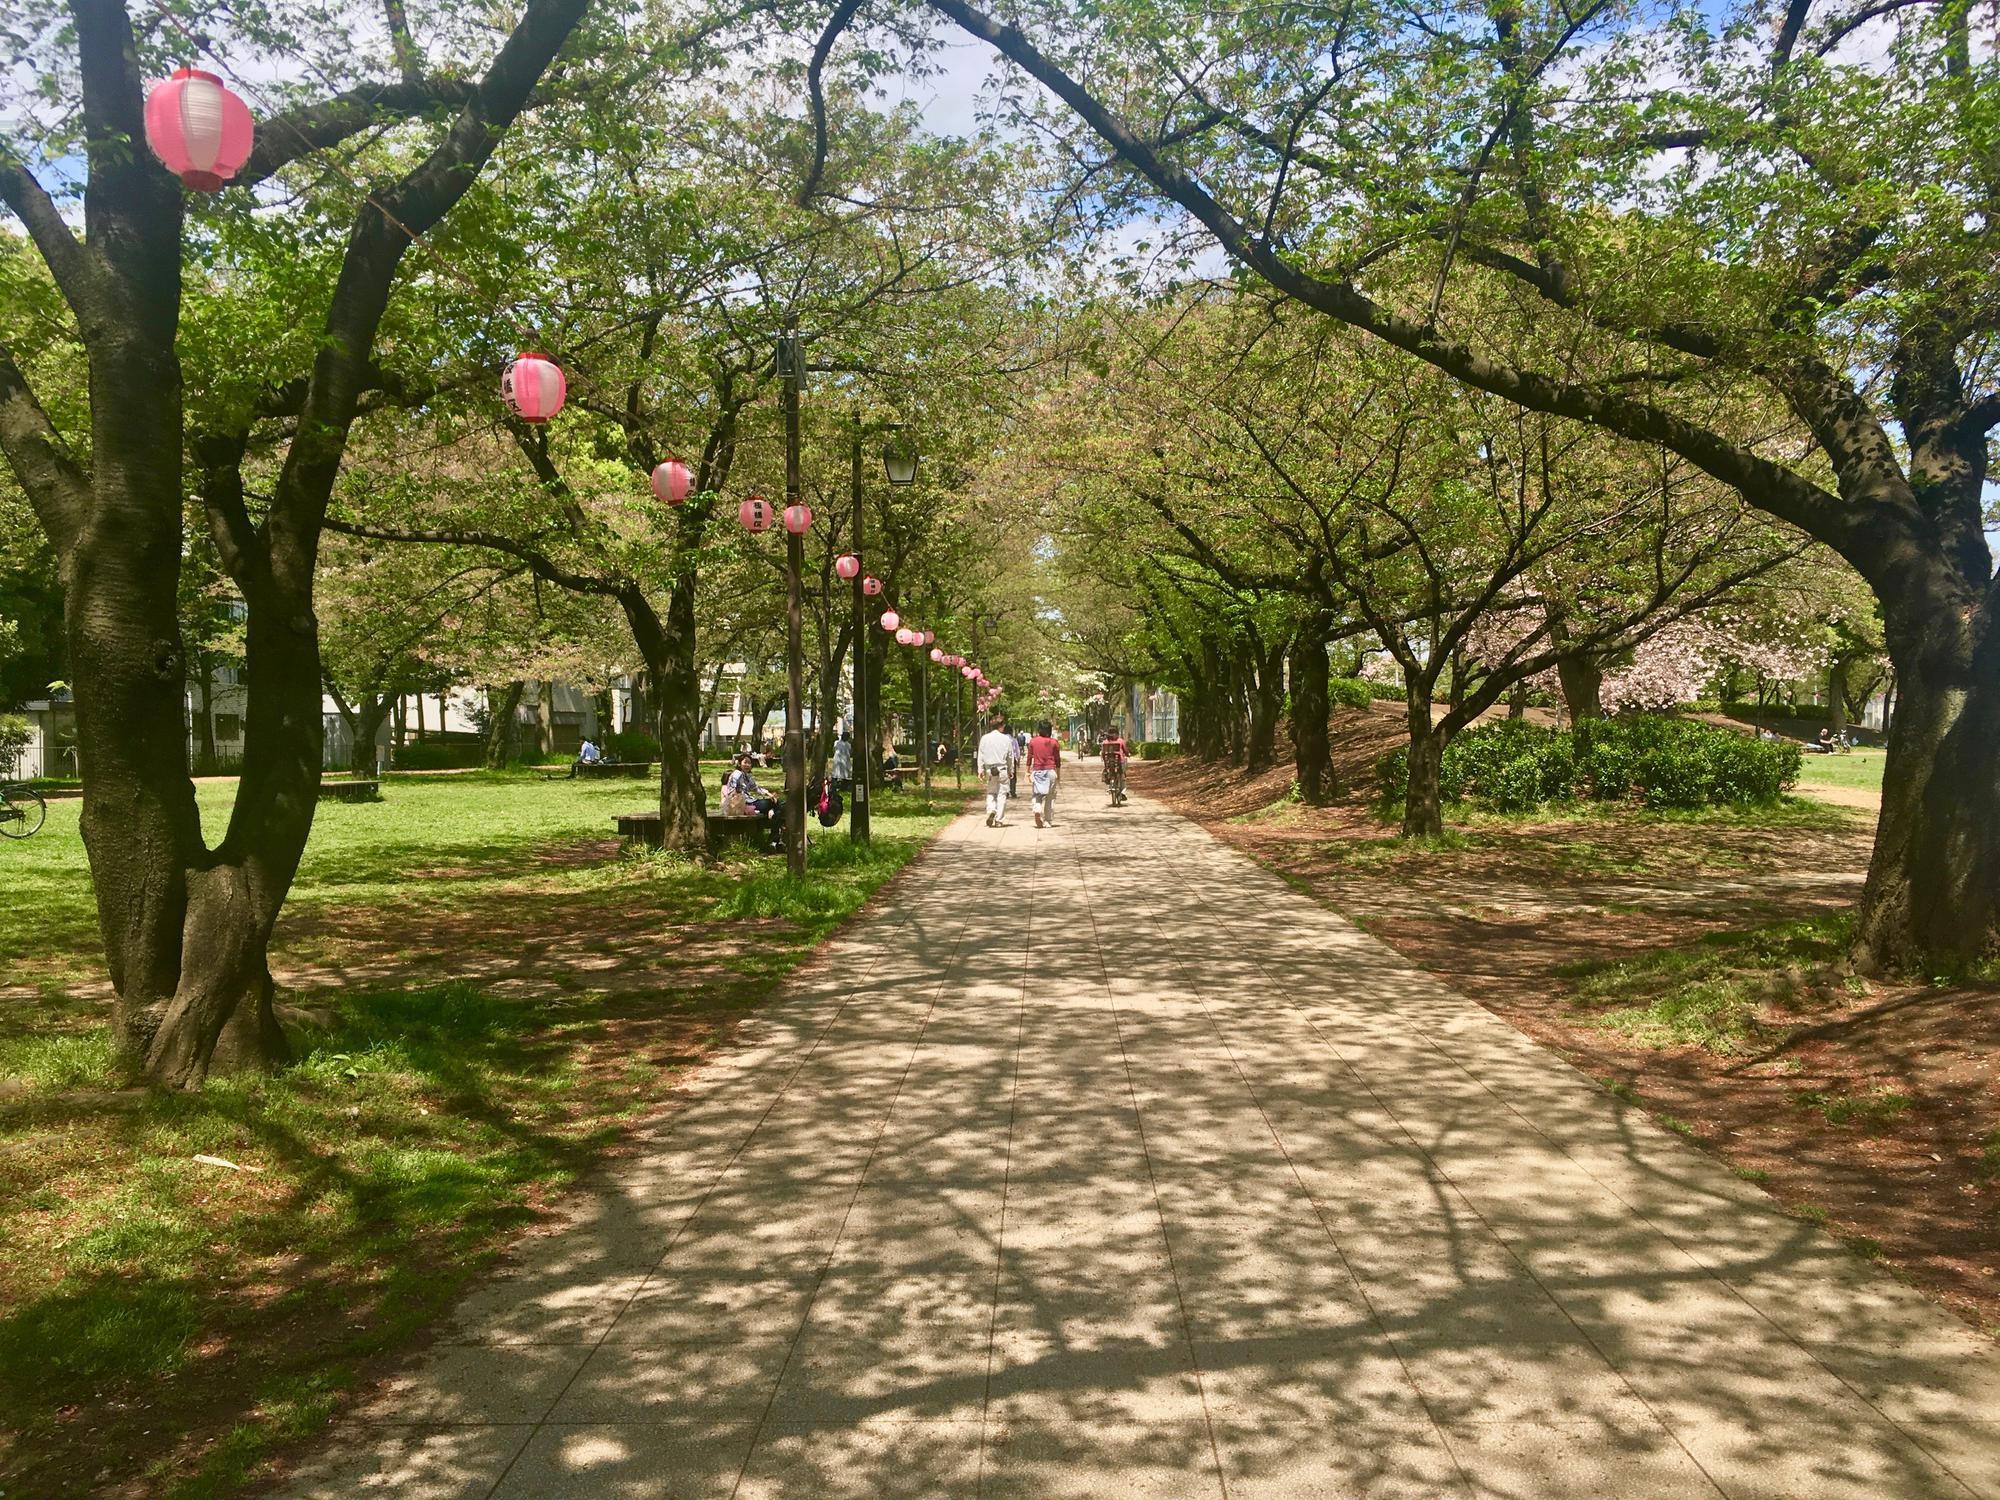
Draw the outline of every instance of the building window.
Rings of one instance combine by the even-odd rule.
[[[241,728],[239,715],[231,713],[219,713],[214,716],[214,729],[217,740],[234,741],[241,739]]]

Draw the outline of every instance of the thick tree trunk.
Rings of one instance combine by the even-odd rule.
[[[1523,720],[1528,702],[1528,690],[1525,680],[1513,684],[1508,693],[1508,719]]]
[[[1604,717],[1601,699],[1603,673],[1598,663],[1585,657],[1562,657],[1555,663],[1570,723],[1575,724]]]
[[[513,751],[518,710],[525,691],[525,682],[517,680],[510,682],[497,701],[489,688],[484,763],[489,770],[505,769]]]
[[[375,773],[377,740],[388,713],[389,698],[375,694],[364,699],[348,722],[352,741],[349,758],[349,769],[358,776]]]
[[[696,626],[694,582],[685,579],[669,593],[666,621],[656,623],[650,640],[636,619],[631,622],[647,652],[647,670],[654,687],[656,735],[660,744],[659,801],[665,847],[692,852],[705,848],[706,790],[702,784],[700,760],[703,694],[695,654]]]
[[[1847,725],[1847,664],[1843,661],[1835,661],[1829,668],[1827,691],[1830,727],[1836,736],[1844,735]]]
[[[1441,761],[1445,745],[1444,737],[1432,721],[1429,694],[1420,687],[1412,686],[1409,690],[1408,722],[1410,735],[1405,794],[1405,811],[1400,830],[1403,836],[1436,836],[1443,831],[1441,803]]]
[[[1857,924],[1855,959],[1867,971],[1967,965],[2000,953],[2000,776],[2000,615],[1990,597],[1986,606],[1965,620],[1915,619],[1891,611],[1890,645],[1897,685],[1875,846]]]
[[[1300,629],[1293,641],[1290,656],[1290,732],[1293,745],[1295,773],[1301,801],[1314,806],[1328,805],[1336,795],[1329,737],[1329,666],[1322,626],[1309,625]]]

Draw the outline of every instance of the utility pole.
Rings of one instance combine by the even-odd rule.
[[[783,756],[785,805],[784,835],[789,873],[802,878],[807,868],[806,795],[804,754],[802,637],[804,537],[787,527],[787,714]],[[783,383],[786,508],[802,505],[799,402],[803,370],[802,348],[795,327],[788,322],[778,344],[776,361]]]
[[[850,829],[851,842],[867,844],[872,838],[869,792],[875,748],[868,721],[866,676],[869,641],[862,581],[866,568],[864,562],[851,581],[852,601],[852,670],[854,721],[852,762],[854,767]],[[865,560],[864,534],[863,426],[859,411],[854,415],[851,450],[851,495],[853,514],[853,554]]]
[[[916,706],[921,751],[920,755],[922,792],[927,804],[931,793],[931,764],[933,756],[929,737],[927,691],[930,664],[926,649],[920,639],[916,647]]]

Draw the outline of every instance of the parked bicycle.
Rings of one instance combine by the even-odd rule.
[[[0,784],[0,836],[24,840],[39,831],[45,822],[47,805],[41,795],[28,786],[19,784]]]

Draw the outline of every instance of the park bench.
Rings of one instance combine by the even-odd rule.
[[[739,839],[760,843],[766,829],[763,820],[756,815],[733,816],[711,811],[704,814],[706,848],[710,856],[715,858],[730,841]],[[628,843],[641,844],[650,848],[660,848],[664,841],[664,822],[656,810],[615,815],[614,822],[619,836]]]
[[[717,857],[725,846],[732,841],[742,840],[760,844],[768,831],[764,820],[756,815],[725,815],[715,810],[704,813],[706,847],[710,858]]]
[[[324,779],[320,784],[317,795],[319,800],[330,800],[348,803],[360,803],[380,801],[379,781],[375,778]]]
[[[650,762],[601,761],[594,763],[578,763],[575,770],[580,779],[647,779],[651,769]]]

